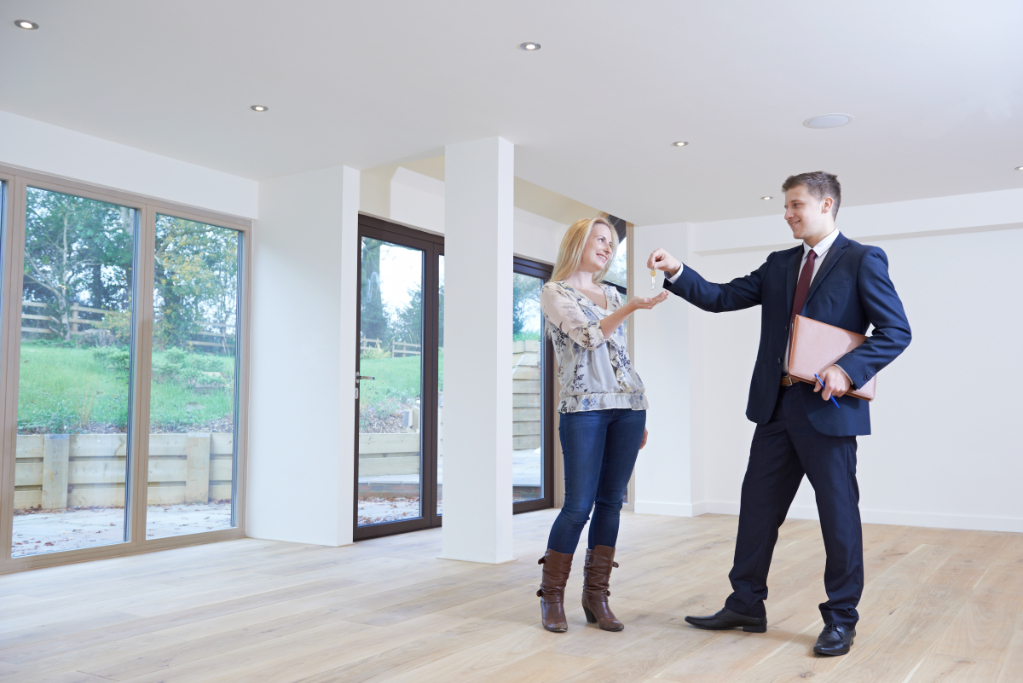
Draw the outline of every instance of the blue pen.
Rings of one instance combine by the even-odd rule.
[[[817,374],[814,374],[814,377],[821,383],[822,389],[826,386],[824,382],[821,380]],[[834,396],[831,396],[831,399],[838,408],[840,408],[840,406]]]

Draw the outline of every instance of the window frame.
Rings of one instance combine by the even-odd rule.
[[[555,507],[555,459],[559,454],[555,453],[554,442],[555,421],[553,417],[557,405],[554,394],[556,367],[552,343],[547,335],[543,334],[546,318],[541,326],[541,352],[542,356],[541,363],[544,368],[541,415],[542,419],[542,460],[543,480],[542,484],[543,496],[535,499],[513,503],[513,514],[517,514]],[[515,256],[513,260],[513,272],[541,279],[544,285],[551,280],[554,267],[531,259]]]
[[[439,296],[438,257],[444,254],[444,237],[359,213],[358,218],[358,235],[360,252],[363,237],[378,239],[422,251],[424,260],[423,285],[423,324],[422,367],[420,403],[421,444],[420,495],[422,516],[410,519],[360,526],[358,519],[359,429],[359,401],[354,399],[352,418],[355,422],[353,484],[353,541],[360,541],[442,526],[442,515],[437,515],[436,502],[438,453],[437,449],[438,337],[439,323],[438,316]],[[356,374],[360,373],[361,352],[358,334],[354,351]],[[356,305],[356,330],[361,332],[361,305]],[[362,259],[360,255],[357,268],[357,281],[361,283],[362,273]],[[426,339],[435,340],[428,347]],[[361,284],[358,295],[361,304]]]
[[[3,205],[2,260],[0,278],[0,466],[0,574],[83,561],[115,557],[245,537],[245,485],[248,425],[250,282],[254,224],[252,220],[12,166],[0,165],[0,179],[7,183]],[[20,366],[22,301],[27,190],[28,186],[129,207],[139,212],[134,242],[134,269],[130,391],[130,424],[126,479],[126,542],[12,558],[12,548],[17,430],[18,383]],[[240,298],[236,353],[237,363],[233,528],[146,540],[146,528],[149,440],[149,434],[153,313],[155,226],[157,213],[239,231]]]

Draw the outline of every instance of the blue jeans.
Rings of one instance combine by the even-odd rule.
[[[550,532],[548,548],[561,553],[574,554],[582,531],[593,509],[593,516],[588,535],[588,548],[599,545],[615,547],[623,498],[636,461],[645,426],[646,411],[614,409],[561,414],[559,432],[563,452],[565,476],[565,502]]]

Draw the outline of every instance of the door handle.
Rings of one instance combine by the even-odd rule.
[[[365,380],[375,380],[375,377],[369,376],[356,375],[356,381]]]

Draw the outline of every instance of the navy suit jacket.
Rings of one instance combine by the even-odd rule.
[[[887,257],[881,248],[859,244],[839,234],[820,266],[811,284],[801,315],[864,335],[873,324],[874,330],[866,342],[841,358],[837,363],[851,378],[854,386],[861,386],[896,358],[911,342],[911,330],[902,303],[889,276]],[[760,343],[750,389],[746,415],[753,423],[764,424],[770,420],[780,392],[783,358],[786,354],[794,294],[804,247],[800,245],[792,249],[771,253],[764,264],[754,272],[725,284],[710,283],[687,265],[674,284],[664,281],[665,288],[700,308],[712,312],[734,311],[760,305],[762,310]],[[811,424],[821,433],[832,436],[866,435],[870,433],[869,402],[848,396],[839,397],[840,409],[810,391],[802,391],[802,400]]]

